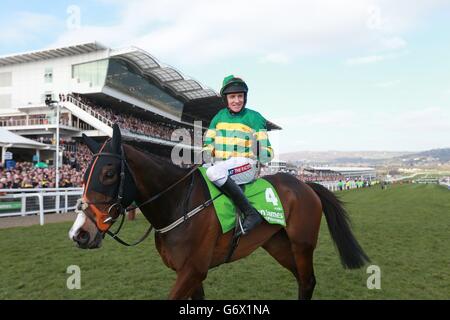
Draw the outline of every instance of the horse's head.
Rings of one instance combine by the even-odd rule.
[[[137,193],[135,184],[132,176],[127,164],[121,142],[121,135],[119,127],[115,124],[113,127],[113,136],[101,145],[91,138],[83,134],[84,141],[93,154],[93,158],[84,175],[84,193],[79,205],[77,218],[69,232],[69,238],[77,243],[78,247],[85,249],[87,248],[91,249],[100,247],[103,238],[105,234],[116,220],[133,201]]]

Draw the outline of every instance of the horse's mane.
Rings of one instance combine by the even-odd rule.
[[[188,168],[183,168],[174,164],[167,158],[154,153],[151,153],[150,151],[138,146],[134,145],[135,144],[124,143],[124,145],[127,145],[143,153],[147,156],[153,160],[158,163],[162,162],[163,163],[171,165],[175,168],[185,171],[190,170],[193,166],[193,165]]]
[[[171,165],[174,169],[178,170],[184,174],[185,174],[192,169],[195,165],[195,164],[187,168],[182,168],[178,166],[173,164],[171,161],[164,157],[160,156],[140,147],[131,144],[125,143],[123,144],[133,148],[147,156],[151,159],[158,163],[163,163]],[[200,179],[200,183],[203,185],[202,189],[205,199],[210,199],[211,197],[207,187],[206,182],[202,179]]]
[[[132,144],[124,143],[124,144],[134,148],[135,149],[143,153],[152,158],[156,159],[160,161],[169,162],[168,159],[156,154],[152,153],[149,151],[143,148]]]

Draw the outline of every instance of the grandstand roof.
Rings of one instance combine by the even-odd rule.
[[[108,49],[102,45],[97,42],[89,42],[91,43],[86,43],[64,47],[56,48],[51,48],[44,50],[34,51],[23,53],[5,56],[0,56],[0,66],[4,66],[13,64],[31,62],[50,59],[63,57],[94,52],[99,50],[103,50]]]
[[[161,62],[144,50],[135,47],[113,50],[97,42],[91,42],[57,48],[51,48],[44,50],[34,51],[6,56],[0,56],[0,67],[3,66],[51,59],[88,53],[103,50],[109,50],[109,57],[117,57],[130,62],[139,69],[142,74],[153,79],[163,90],[167,90],[184,102],[184,106],[182,120],[189,119],[201,119],[210,121],[213,117],[221,108],[225,107],[219,94],[214,90],[203,85],[198,81],[186,76],[178,70]],[[268,130],[278,130],[282,128],[267,120]]]
[[[6,146],[16,148],[37,149],[51,149],[52,146],[35,141],[21,136],[11,132],[3,128],[0,128],[0,145],[2,148]]]
[[[182,97],[186,101],[218,96],[218,94],[213,90],[204,86],[199,82],[184,75],[178,70],[170,66],[162,64],[162,63],[145,51],[135,47],[131,47],[128,52],[120,52],[116,55],[112,55],[129,61],[139,68],[141,72],[157,81],[161,86],[169,89],[177,95]]]

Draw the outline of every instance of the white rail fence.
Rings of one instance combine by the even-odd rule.
[[[344,183],[340,189],[339,186],[339,182],[337,181],[314,181],[312,182],[320,184],[325,187],[329,190],[333,192],[338,191],[353,189],[355,189],[359,188],[355,182],[356,181],[351,181],[347,186],[344,180],[343,184]],[[375,186],[376,184],[375,182],[371,182],[371,187]],[[360,187],[363,188],[367,188],[368,186],[364,187]]]
[[[28,215],[39,214],[40,220],[40,224],[44,225],[44,217],[45,213],[55,212],[58,213],[66,213],[75,209],[77,200],[82,196],[83,188],[48,188],[44,189],[0,189],[0,218],[4,217],[19,216],[24,216]]]
[[[77,200],[82,197],[83,192],[83,188],[53,188],[39,189],[0,189],[0,225],[2,217],[22,216],[38,214],[40,219],[40,224],[44,226],[45,213],[66,213],[75,209]],[[339,189],[337,182],[318,182],[331,191],[338,191]],[[351,189],[356,188],[356,185],[353,184],[348,187]]]
[[[444,180],[440,180],[439,183],[441,185],[446,186],[450,191],[450,179],[445,180],[444,178]]]

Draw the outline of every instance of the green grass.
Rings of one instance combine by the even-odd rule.
[[[395,185],[386,190],[378,188],[344,191],[338,194],[346,203],[352,219],[355,235],[376,266],[381,267],[381,290],[369,290],[366,286],[367,277],[366,268],[350,271],[342,268],[323,218],[318,246],[315,252],[315,271],[317,282],[314,299],[450,299],[450,191],[436,185]],[[71,222],[0,230],[0,299],[165,299],[175,279],[175,274],[164,266],[153,244],[153,237],[137,247],[125,248],[109,238],[105,240],[102,248],[98,250],[81,250],[74,247],[67,237]],[[292,275],[280,266],[263,250],[259,249],[248,258],[211,270],[204,284],[207,299],[297,299],[297,285]],[[135,222],[127,222],[121,234],[128,240],[133,241],[143,233],[147,226],[141,215]],[[81,269],[81,290],[68,290],[65,282],[69,276],[66,272],[68,265],[78,265]]]

